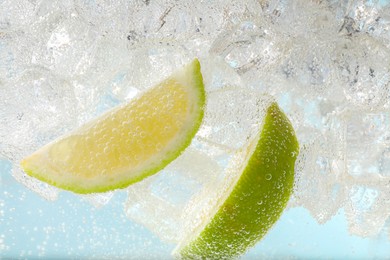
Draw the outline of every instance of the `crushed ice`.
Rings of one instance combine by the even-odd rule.
[[[188,151],[160,174],[130,188],[126,211],[129,217],[144,224],[167,240],[173,240],[179,231],[173,222],[182,223],[183,212],[191,205],[175,198],[178,191],[190,196],[221,181],[231,155],[256,133],[268,97],[264,93],[274,96],[294,124],[302,149],[297,162],[297,178],[294,195],[289,207],[302,206],[307,208],[320,224],[326,222],[341,208],[345,209],[351,233],[363,236],[378,234],[385,226],[390,215],[390,7],[386,1],[305,1],[248,0],[244,1],[215,1],[206,6],[200,1],[123,1],[92,1],[8,0],[0,2],[0,159],[12,162],[15,178],[47,199],[55,200],[59,190],[27,177],[18,167],[20,159],[50,141],[118,104],[129,100],[141,91],[153,85],[196,56],[201,60],[209,100],[204,123]],[[107,203],[113,194],[107,194],[84,197],[98,207]],[[199,158],[205,168],[199,169],[197,163],[187,159],[189,155]],[[157,215],[166,222],[153,223],[152,217]],[[187,179],[180,184],[178,175]]]

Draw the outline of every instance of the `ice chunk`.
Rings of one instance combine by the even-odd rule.
[[[158,235],[162,239],[166,241],[176,242],[180,241],[186,219],[183,214],[191,198],[205,189],[209,190],[214,189],[223,172],[223,157],[227,157],[227,153],[217,148],[208,149],[208,145],[200,142],[196,142],[192,146],[185,151],[180,157],[158,174],[150,177],[144,181],[128,187],[128,199],[126,203],[125,210],[127,216],[137,222],[147,227]],[[214,150],[213,154],[209,153]]]
[[[389,188],[387,159],[389,127],[389,112],[374,112],[360,111],[359,113],[353,112],[347,112],[332,116],[325,124],[330,128],[325,136],[319,136],[310,143],[306,143],[308,139],[301,143],[301,152],[298,158],[296,167],[297,175],[294,197],[290,205],[301,205],[309,210],[319,223],[323,223],[328,220],[341,208],[345,208],[351,233],[363,236],[373,236],[381,231],[389,215],[387,210],[379,211],[380,206],[388,208],[386,199]]]
[[[390,72],[389,66],[383,66],[383,64],[390,64],[390,54],[387,48],[380,42],[366,35],[358,35],[356,41],[351,42],[345,41],[340,42],[335,54],[335,64],[337,67],[338,79],[344,91],[345,97],[351,105],[364,108],[380,108],[386,101],[389,92]]]
[[[336,214],[339,209],[343,207],[347,196],[347,190],[341,178],[345,170],[345,161],[343,148],[344,142],[336,135],[328,135],[326,136],[319,136],[311,143],[301,143],[301,150],[296,163],[296,176],[293,199],[290,203],[295,206],[302,206],[309,210],[319,223],[324,223]]]
[[[31,190],[35,192],[47,200],[51,201],[55,201],[58,197],[59,191],[57,188],[29,176],[21,170],[18,168],[13,168],[12,173],[12,174],[16,180],[24,185]]]
[[[356,177],[363,176],[368,176],[379,175],[384,176],[389,175],[387,164],[386,152],[390,146],[390,114],[387,110],[382,112],[354,113],[347,116],[346,123],[346,135],[347,147],[346,152],[349,174]]]
[[[208,216],[217,202],[217,198],[224,196],[234,180],[240,172],[238,168],[242,166],[242,162],[244,158],[243,152],[238,151],[233,155],[221,149],[206,142],[195,140],[193,144],[175,161],[158,174],[150,177],[144,181],[128,187],[128,199],[125,206],[126,215],[131,219],[147,227],[165,241],[177,243],[181,241]]]
[[[347,4],[341,1],[340,4],[343,8],[344,17],[344,21],[342,26],[340,30],[350,35],[359,33],[363,32],[377,36],[381,35],[386,37],[383,30],[387,27],[383,27],[383,23],[386,19],[389,13],[389,8],[385,1],[375,1],[371,2],[357,1],[353,1]]]
[[[346,205],[345,210],[346,216],[349,222],[349,229],[352,234],[363,236],[375,236],[381,231],[390,216],[390,202],[387,194],[390,188],[389,180],[387,180],[387,184],[384,185],[382,189],[373,188],[359,185],[355,185],[351,187],[349,196],[350,196],[349,200]]]
[[[21,0],[11,1],[13,0],[5,0],[0,3],[0,29],[1,31],[5,30],[6,31],[14,29],[18,29],[29,25],[33,21],[34,17],[34,3],[29,1]]]
[[[216,56],[210,55],[209,57],[201,60],[203,64],[201,64],[204,83],[206,88],[207,92],[214,92],[230,86],[232,90],[234,88],[240,89],[245,89],[245,85],[243,84],[242,79],[232,67],[227,63],[220,56]]]
[[[269,21],[265,20],[259,21],[247,21],[245,20],[231,28],[227,28],[226,32],[221,33],[211,46],[210,52],[221,57],[240,75],[246,80],[246,78],[250,77],[257,82],[251,84],[254,85],[259,82],[260,78],[253,75],[259,72],[265,72],[276,63],[281,52],[274,40],[272,32],[267,28]],[[259,88],[261,85],[255,87]]]
[[[1,121],[0,138],[4,147],[0,152],[11,160],[16,161],[51,140],[63,133],[71,127],[75,125],[77,121],[76,110],[78,104],[75,98],[73,90],[69,82],[58,76],[54,75],[49,71],[39,67],[26,70],[15,81],[11,81],[4,85],[0,89],[0,96],[5,98],[2,99],[3,105],[0,109]]]
[[[272,100],[270,96],[239,88],[232,86],[225,86],[224,88],[214,92],[209,92],[207,96],[208,98],[204,122],[199,131],[198,137],[207,139],[212,142],[217,143],[235,149],[241,147],[256,134],[264,116],[265,108],[269,105]]]

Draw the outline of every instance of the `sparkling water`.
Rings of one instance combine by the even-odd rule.
[[[384,0],[318,1],[314,0],[174,1],[137,0],[133,1],[68,0],[62,1],[38,0],[1,0],[0,5],[0,241],[0,256],[5,257],[76,257],[141,259],[170,258],[170,252],[202,214],[208,211],[217,195],[226,185],[227,173],[239,163],[238,151],[257,135],[265,110],[271,100],[276,100],[292,122],[299,140],[301,149],[296,165],[296,178],[294,192],[285,214],[265,238],[242,258],[319,257],[367,257],[390,258],[390,65],[390,5]],[[189,148],[176,160],[159,173],[122,191],[80,196],[65,192],[29,177],[21,171],[18,161],[38,148],[119,104],[126,102],[163,79],[176,69],[191,61],[196,56],[200,60],[208,99],[203,124]]]

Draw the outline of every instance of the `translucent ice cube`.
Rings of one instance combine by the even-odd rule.
[[[379,233],[382,229],[390,216],[390,202],[388,199],[387,194],[390,188],[388,183],[384,189],[379,189],[357,185],[351,187],[349,196],[351,196],[345,207],[347,219],[349,220],[349,229],[351,233],[362,236],[373,236]]]
[[[34,3],[29,1],[19,0],[15,1],[9,0],[0,2],[0,30],[7,30],[18,29],[31,23],[31,22],[34,17]]]
[[[233,86],[227,86],[224,88],[214,92],[209,92],[204,122],[198,133],[199,138],[205,138],[212,142],[236,149],[243,146],[253,135],[257,133],[259,125],[261,124],[264,114],[265,109],[272,100],[269,96],[260,94],[255,92],[237,88]]]
[[[345,169],[345,160],[343,150],[343,142],[336,136],[328,135],[326,136],[320,136],[311,143],[301,143],[301,150],[296,163],[296,172],[295,189],[293,197],[292,204],[302,206],[309,210],[319,223],[324,223],[337,213],[340,208],[344,205],[346,198],[346,186],[341,182],[341,177],[344,173]]]
[[[347,147],[346,154],[349,174],[356,176],[365,176],[380,175],[384,176],[389,174],[387,166],[386,152],[390,146],[390,114],[387,110],[382,112],[354,113],[347,116],[346,123],[346,135]]]
[[[128,199],[125,208],[126,213],[128,217],[146,226],[158,235],[164,240],[174,242],[180,241],[184,225],[187,219],[183,217],[184,211],[192,197],[205,189],[210,189],[217,184],[223,172],[223,166],[218,164],[218,160],[221,156],[226,157],[226,153],[216,148],[212,148],[218,150],[214,157],[204,153],[209,150],[201,150],[191,147],[184,152],[182,156],[165,168],[162,172],[128,188]],[[206,148],[207,144],[196,142],[195,146]]]
[[[23,171],[18,168],[13,168],[12,173],[13,176],[16,180],[24,185],[31,190],[35,192],[47,200],[52,201],[56,200],[58,197],[59,191],[57,188],[45,183],[38,180],[27,175]]]
[[[350,1],[347,6],[346,2],[340,1],[343,8],[344,18],[344,22],[340,30],[343,30],[350,35],[359,33],[363,32],[374,35],[381,35],[383,32],[382,22],[386,19],[387,14],[389,14],[389,8],[385,1]]]
[[[337,68],[338,79],[344,91],[345,97],[352,106],[367,108],[380,108],[385,103],[387,94],[389,90],[390,74],[389,66],[383,64],[390,64],[390,54],[385,46],[379,41],[365,35],[359,35],[357,41],[352,42],[344,41],[340,41],[339,45],[335,53],[335,64]]]
[[[77,120],[76,111],[78,104],[71,86],[68,81],[40,67],[34,67],[24,71],[19,78],[8,82],[0,88],[0,94],[3,104],[0,108],[0,119],[2,123],[0,130],[0,136],[4,149],[0,150],[1,154],[13,161],[16,162],[39,147],[63,133],[76,124]]]

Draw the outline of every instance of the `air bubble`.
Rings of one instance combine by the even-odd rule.
[[[157,143],[155,146],[157,151],[160,151],[162,148],[163,147],[161,143]]]

